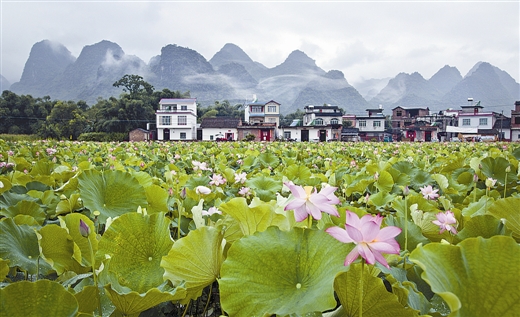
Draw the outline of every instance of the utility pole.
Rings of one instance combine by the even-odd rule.
[[[500,136],[499,140],[502,141],[503,141],[503,131],[502,133],[503,127],[503,111],[502,109],[501,116],[501,121],[500,132]]]

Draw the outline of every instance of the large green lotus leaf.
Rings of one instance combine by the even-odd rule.
[[[420,188],[428,185],[432,185],[433,181],[433,179],[430,175],[430,174],[422,170],[418,170],[411,178],[411,184],[410,186],[417,190],[421,189]]]
[[[334,277],[346,268],[343,265],[345,258],[352,246],[338,241],[323,231],[297,228],[290,231],[282,231],[275,227],[269,227],[266,231],[247,236],[235,242],[230,248],[221,269],[221,278],[219,282],[222,307],[230,316],[262,316],[296,314],[302,315],[311,312],[322,311],[333,308],[337,305],[334,296],[333,285]]]
[[[385,171],[381,171],[375,184],[376,187],[382,192],[389,192],[392,190],[394,183],[392,175],[389,172]]]
[[[501,221],[490,215],[478,215],[464,222],[464,227],[455,237],[455,242],[459,242],[465,239],[472,237],[477,237],[490,238],[496,235],[503,235],[505,232],[504,227]]]
[[[294,182],[295,184],[299,184],[306,185],[306,182],[312,175],[311,171],[307,166],[295,164],[293,165],[289,165],[284,171],[284,176],[286,176],[289,180]]]
[[[46,218],[46,214],[45,213],[39,204],[34,201],[21,200],[16,205],[8,207],[9,208],[0,210],[0,215],[4,215],[4,216],[13,218],[18,215],[25,215],[33,217],[38,224],[42,225]]]
[[[431,243],[415,250],[411,253],[409,259],[417,264],[424,270],[422,278],[430,284],[432,290],[443,298],[451,309],[450,317],[462,316],[483,317],[494,317],[513,316],[514,312],[520,311],[520,293],[517,288],[520,283],[520,276],[517,271],[520,266],[520,246],[511,237],[503,236],[495,236],[489,239],[479,237],[466,239],[457,245]]]
[[[492,178],[498,181],[498,183],[503,184],[506,179],[506,169],[508,166],[513,170],[512,166],[505,158],[499,157],[495,158],[489,157],[485,157],[481,162],[481,171],[486,178]],[[516,173],[513,171],[508,173],[507,174],[507,183],[517,180]]]
[[[83,266],[92,266],[91,252],[94,254],[96,254],[98,247],[98,241],[96,237],[97,236],[94,224],[89,218],[82,214],[76,213],[71,214],[67,214],[66,216],[60,216],[59,218],[61,227],[67,229],[68,233],[74,242],[75,246],[74,252],[76,259],[78,252],[81,257],[81,262]],[[90,232],[88,239],[82,236],[79,230],[80,224],[80,219],[90,228]]]
[[[0,196],[0,209],[6,209],[17,204],[22,201],[31,201],[38,202],[38,199],[30,196],[26,194],[26,190],[24,187],[16,186],[17,187],[13,187],[11,191],[4,193]],[[16,189],[19,189],[18,192],[13,191]]]
[[[408,219],[408,223],[407,232],[408,236],[407,241],[407,248],[409,252],[415,249],[417,245],[422,244],[426,244],[430,242],[427,238],[423,236],[421,228],[415,224],[409,215]],[[385,221],[386,225],[390,226],[394,226],[398,227],[402,229],[401,233],[396,237],[396,241],[398,242],[401,247],[401,249],[405,250],[405,231],[405,217],[400,217],[386,216]]]
[[[384,208],[388,205],[395,200],[396,196],[387,192],[379,191],[379,192],[369,196],[369,203],[377,207],[378,208]]]
[[[165,269],[164,278],[172,281],[172,285],[178,285],[181,281],[185,281],[185,286],[187,290],[187,297],[182,301],[187,304],[189,300],[196,299],[201,295],[204,288],[210,285],[216,280],[220,273],[220,269],[223,258],[223,251],[222,242],[224,233],[214,227],[203,227],[192,231],[184,238],[177,240],[167,255],[162,258],[161,265]]]
[[[270,226],[277,226],[288,229],[288,219],[283,215],[279,214],[274,211],[270,204],[263,202],[253,207],[247,205],[247,200],[242,197],[236,197],[227,202],[220,205],[219,209],[223,212],[233,217],[239,224],[243,234],[246,235],[250,235],[258,231],[264,231]]]
[[[270,166],[271,168],[275,168],[276,167],[280,164],[280,160],[278,156],[270,152],[264,152],[259,155],[258,156],[258,160],[263,168]]]
[[[0,194],[4,194],[3,193],[8,191],[12,188],[12,184],[10,180],[6,177],[2,176],[0,176]]]
[[[82,204],[80,199],[80,195],[77,193],[70,195],[70,198],[60,200],[56,207],[56,214],[59,215],[64,214],[71,213],[82,208]]]
[[[282,185],[280,181],[277,181],[270,177],[265,176],[261,175],[252,178],[246,181],[246,185],[251,188],[260,199],[267,202],[271,200],[276,200],[276,194],[282,189]]]
[[[115,170],[108,170],[101,173],[95,170],[86,170],[78,177],[80,194],[85,206],[90,210],[100,212],[100,219],[103,223],[109,217],[116,217],[128,212],[136,211],[139,206],[146,206],[147,202],[144,189],[139,183],[131,174]]]
[[[56,282],[48,280],[40,280],[36,282],[24,281],[13,283],[0,290],[0,316],[18,317],[39,316],[45,317],[54,316],[66,317],[67,316],[76,316],[78,309],[78,303],[73,294],[69,292],[60,284]]]
[[[398,316],[403,317],[414,316],[418,316],[417,312],[409,308],[405,308],[399,301],[398,297],[395,294],[388,292],[382,280],[374,275],[373,268],[365,264],[363,275],[363,299],[362,303],[363,317],[393,317]],[[355,317],[359,316],[359,303],[361,272],[361,264],[352,264],[348,272],[344,272],[338,275],[334,282],[334,289],[343,308],[343,313],[334,316],[342,316]]]
[[[38,271],[38,264],[40,274],[46,275],[51,269],[48,263],[41,259],[39,261],[40,253],[37,236],[33,228],[27,225],[17,225],[12,218],[4,218],[0,220],[0,258],[10,260],[10,267],[18,267],[26,271],[31,274],[36,274]]]
[[[505,226],[513,232],[513,237],[518,241],[520,241],[520,198],[516,197],[506,197],[508,198],[498,200],[493,203],[489,208],[489,213],[499,219],[505,219]]]
[[[168,193],[161,187],[154,184],[144,188],[148,203],[147,210],[148,213],[163,212],[168,212]]]
[[[169,227],[170,221],[163,213],[157,213],[149,216],[138,213],[127,213],[114,220],[103,235],[99,242],[97,256],[102,257],[109,254],[110,258],[107,270],[116,274],[121,281],[121,285],[139,293],[146,293],[149,289],[159,286],[163,281],[164,270],[160,265],[163,256],[170,251],[173,241],[170,236],[170,231]]]
[[[139,313],[144,311],[161,303],[171,301],[177,301],[184,298],[186,295],[185,289],[181,286],[173,288],[167,285],[167,282],[164,283],[148,290],[142,294],[135,291],[129,291],[122,287],[116,283],[106,285],[105,288],[107,295],[118,310],[124,314],[124,316],[130,316],[134,315],[137,317]]]
[[[59,275],[66,271],[72,271],[78,274],[87,273],[90,269],[90,267],[85,267],[81,265],[81,254],[75,253],[75,244],[73,239],[65,228],[62,228],[57,225],[51,224],[40,229],[39,234],[39,242],[43,258],[50,264],[57,273]]]
[[[87,314],[94,312],[98,307],[98,288],[93,285],[89,285],[84,287],[81,291],[75,294],[74,295],[79,305],[79,312]]]
[[[9,260],[4,260],[0,258],[0,282],[3,282],[6,277],[8,274],[10,269],[9,266]]]

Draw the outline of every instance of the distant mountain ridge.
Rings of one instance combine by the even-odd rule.
[[[237,45],[228,43],[208,61],[195,50],[171,44],[164,46],[159,55],[152,58],[148,64],[136,56],[126,55],[118,44],[104,40],[96,44],[85,46],[76,59],[63,44],[45,40],[33,45],[19,82],[11,84],[9,89],[18,94],[29,94],[35,97],[50,96],[54,99],[71,100],[84,100],[92,106],[99,97],[106,98],[119,95],[123,90],[111,85],[126,74],[136,74],[141,76],[158,90],[165,88],[172,90],[188,91],[204,106],[212,104],[217,100],[228,100],[232,103],[243,103],[255,93],[263,101],[274,100],[282,104],[281,114],[288,114],[309,105],[332,104],[344,109],[346,113],[365,114],[365,109],[382,104],[386,115],[395,106],[418,107],[428,107],[434,111],[463,105],[468,97],[479,100],[484,107],[495,107],[488,110],[499,111],[499,107],[510,110],[516,100],[520,100],[520,85],[506,72],[486,62],[478,62],[464,78],[455,67],[446,65],[428,80],[416,72],[411,74],[401,73],[390,79],[372,79],[358,85],[359,91],[349,83],[342,72],[338,70],[325,71],[316,65],[315,61],[300,50],[295,50],[279,65],[269,68],[253,60]],[[2,87],[9,85],[2,77]]]

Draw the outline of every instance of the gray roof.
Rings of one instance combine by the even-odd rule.
[[[205,128],[237,128],[240,123],[241,123],[241,119],[239,118],[225,117],[215,117],[211,118],[204,118],[199,126],[204,129]]]

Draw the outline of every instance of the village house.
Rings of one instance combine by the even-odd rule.
[[[511,111],[511,116],[510,120],[511,126],[510,131],[511,137],[511,141],[515,141],[516,142],[520,141],[520,101],[516,101],[514,105],[515,109]]]
[[[147,130],[141,128],[137,128],[129,132],[129,141],[134,142],[139,142],[151,140],[151,132]]]
[[[280,108],[281,104],[273,100],[266,102],[260,102],[255,100],[247,105],[246,104],[244,120],[238,128],[238,139],[241,140],[246,138],[250,134],[254,135],[256,141],[274,141],[278,136],[278,127],[280,123],[279,119],[280,115]]]
[[[196,98],[190,98],[188,99],[161,99],[159,103],[159,108],[156,113],[157,140],[195,140],[196,138],[197,113]]]
[[[364,116],[356,116],[355,122],[355,126],[353,126],[359,130],[358,136],[361,141],[384,141],[385,137],[385,122],[386,118],[383,114],[383,109],[381,105],[378,109],[366,109],[368,115]]]
[[[208,141],[225,141],[234,141],[238,140],[238,127],[241,126],[242,122],[240,118],[222,117],[213,117],[211,118],[204,118],[201,123],[199,128],[201,132],[199,140]]]

